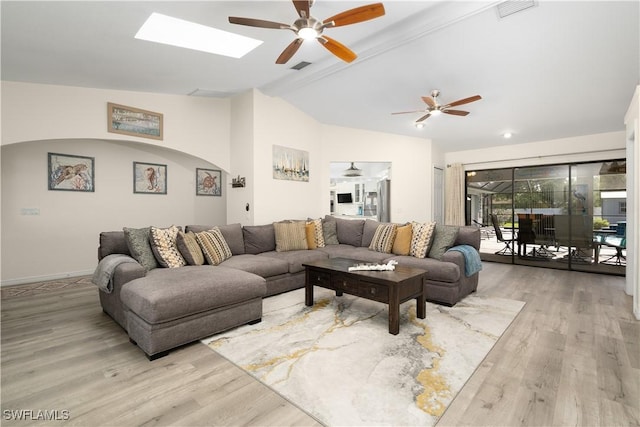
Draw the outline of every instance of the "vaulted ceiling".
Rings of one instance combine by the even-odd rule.
[[[291,31],[248,27],[229,24],[227,16],[242,16],[292,24],[297,15],[291,1],[143,1],[139,2],[89,1],[1,1],[2,80],[199,96],[229,97],[255,87],[270,96],[280,97],[323,123],[431,139],[446,152],[624,130],[623,118],[640,77],[640,3],[636,1],[536,1],[534,6],[501,19],[496,7],[500,2],[475,1],[393,0],[384,2],[386,14],[374,20],[325,30],[325,34],[343,43],[359,55],[353,63],[342,62],[314,41],[306,42],[286,65],[274,64],[279,54],[295,37]],[[135,39],[135,34],[153,11],[263,40],[263,44],[239,60]],[[440,100],[444,103],[479,94],[482,100],[459,107],[471,113],[465,117],[443,115],[426,120],[424,129],[417,129],[412,123],[423,114],[391,115],[392,112],[425,109],[421,96],[429,95],[433,89],[441,90]],[[319,20],[368,2],[316,0],[310,13]],[[303,60],[312,64],[298,71],[290,68]],[[514,134],[508,141],[501,136],[506,130]]]

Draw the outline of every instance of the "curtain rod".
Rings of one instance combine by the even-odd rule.
[[[544,155],[523,157],[510,159],[495,160],[491,160],[475,162],[463,163],[464,166],[470,165],[490,163],[495,163],[517,161],[522,160],[539,159],[556,157],[560,156],[569,155],[567,154],[554,154],[552,155]],[[618,149],[607,149],[587,151],[579,153],[569,153],[572,154],[588,154],[608,152],[625,150],[623,147]],[[453,165],[451,164],[447,164],[447,169]]]

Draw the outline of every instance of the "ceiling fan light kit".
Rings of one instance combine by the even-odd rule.
[[[427,108],[423,110],[407,111],[390,113],[394,115],[399,114],[422,113],[426,113],[415,121],[414,124],[417,128],[422,128],[423,124],[422,122],[432,116],[437,116],[443,114],[455,115],[460,116],[465,116],[470,113],[466,111],[450,109],[453,107],[473,102],[482,99],[480,95],[474,95],[474,96],[462,99],[446,104],[442,105],[438,103],[437,98],[440,94],[440,90],[433,90],[430,96],[422,96],[421,99],[427,104]]]
[[[351,164],[349,168],[344,171],[343,176],[348,177],[358,177],[362,175],[362,170],[358,168],[354,165],[354,162],[351,162]]]
[[[307,0],[292,0],[299,17],[293,24],[289,25],[276,22],[257,19],[232,16],[228,18],[230,23],[240,25],[273,29],[286,29],[294,32],[296,37],[284,50],[276,60],[276,64],[284,64],[296,53],[303,41],[316,39],[324,47],[336,56],[346,62],[351,62],[356,59],[357,55],[344,45],[322,34],[324,29],[334,27],[349,25],[373,19],[385,15],[385,10],[382,2],[359,7],[348,10],[321,21],[310,15],[310,8],[314,1]]]

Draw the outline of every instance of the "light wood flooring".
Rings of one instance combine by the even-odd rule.
[[[83,279],[57,290],[39,285],[10,290],[3,288],[1,306],[1,401],[3,426],[21,425],[137,426],[166,425],[195,426],[214,425],[318,425],[315,420],[202,344],[195,343],[173,351],[165,357],[150,363],[138,348],[129,343],[126,333],[101,311],[96,289]],[[624,278],[485,262],[478,290],[480,294],[526,301],[525,307],[443,415],[437,425],[621,426],[640,425],[640,324],[632,315],[631,298],[623,293]],[[68,410],[68,421],[19,421],[8,419],[11,412],[19,410],[48,410],[62,418]]]

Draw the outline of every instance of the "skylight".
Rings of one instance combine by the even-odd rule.
[[[190,49],[236,58],[240,58],[264,42],[262,41],[206,26],[153,12],[136,34],[134,38]]]

